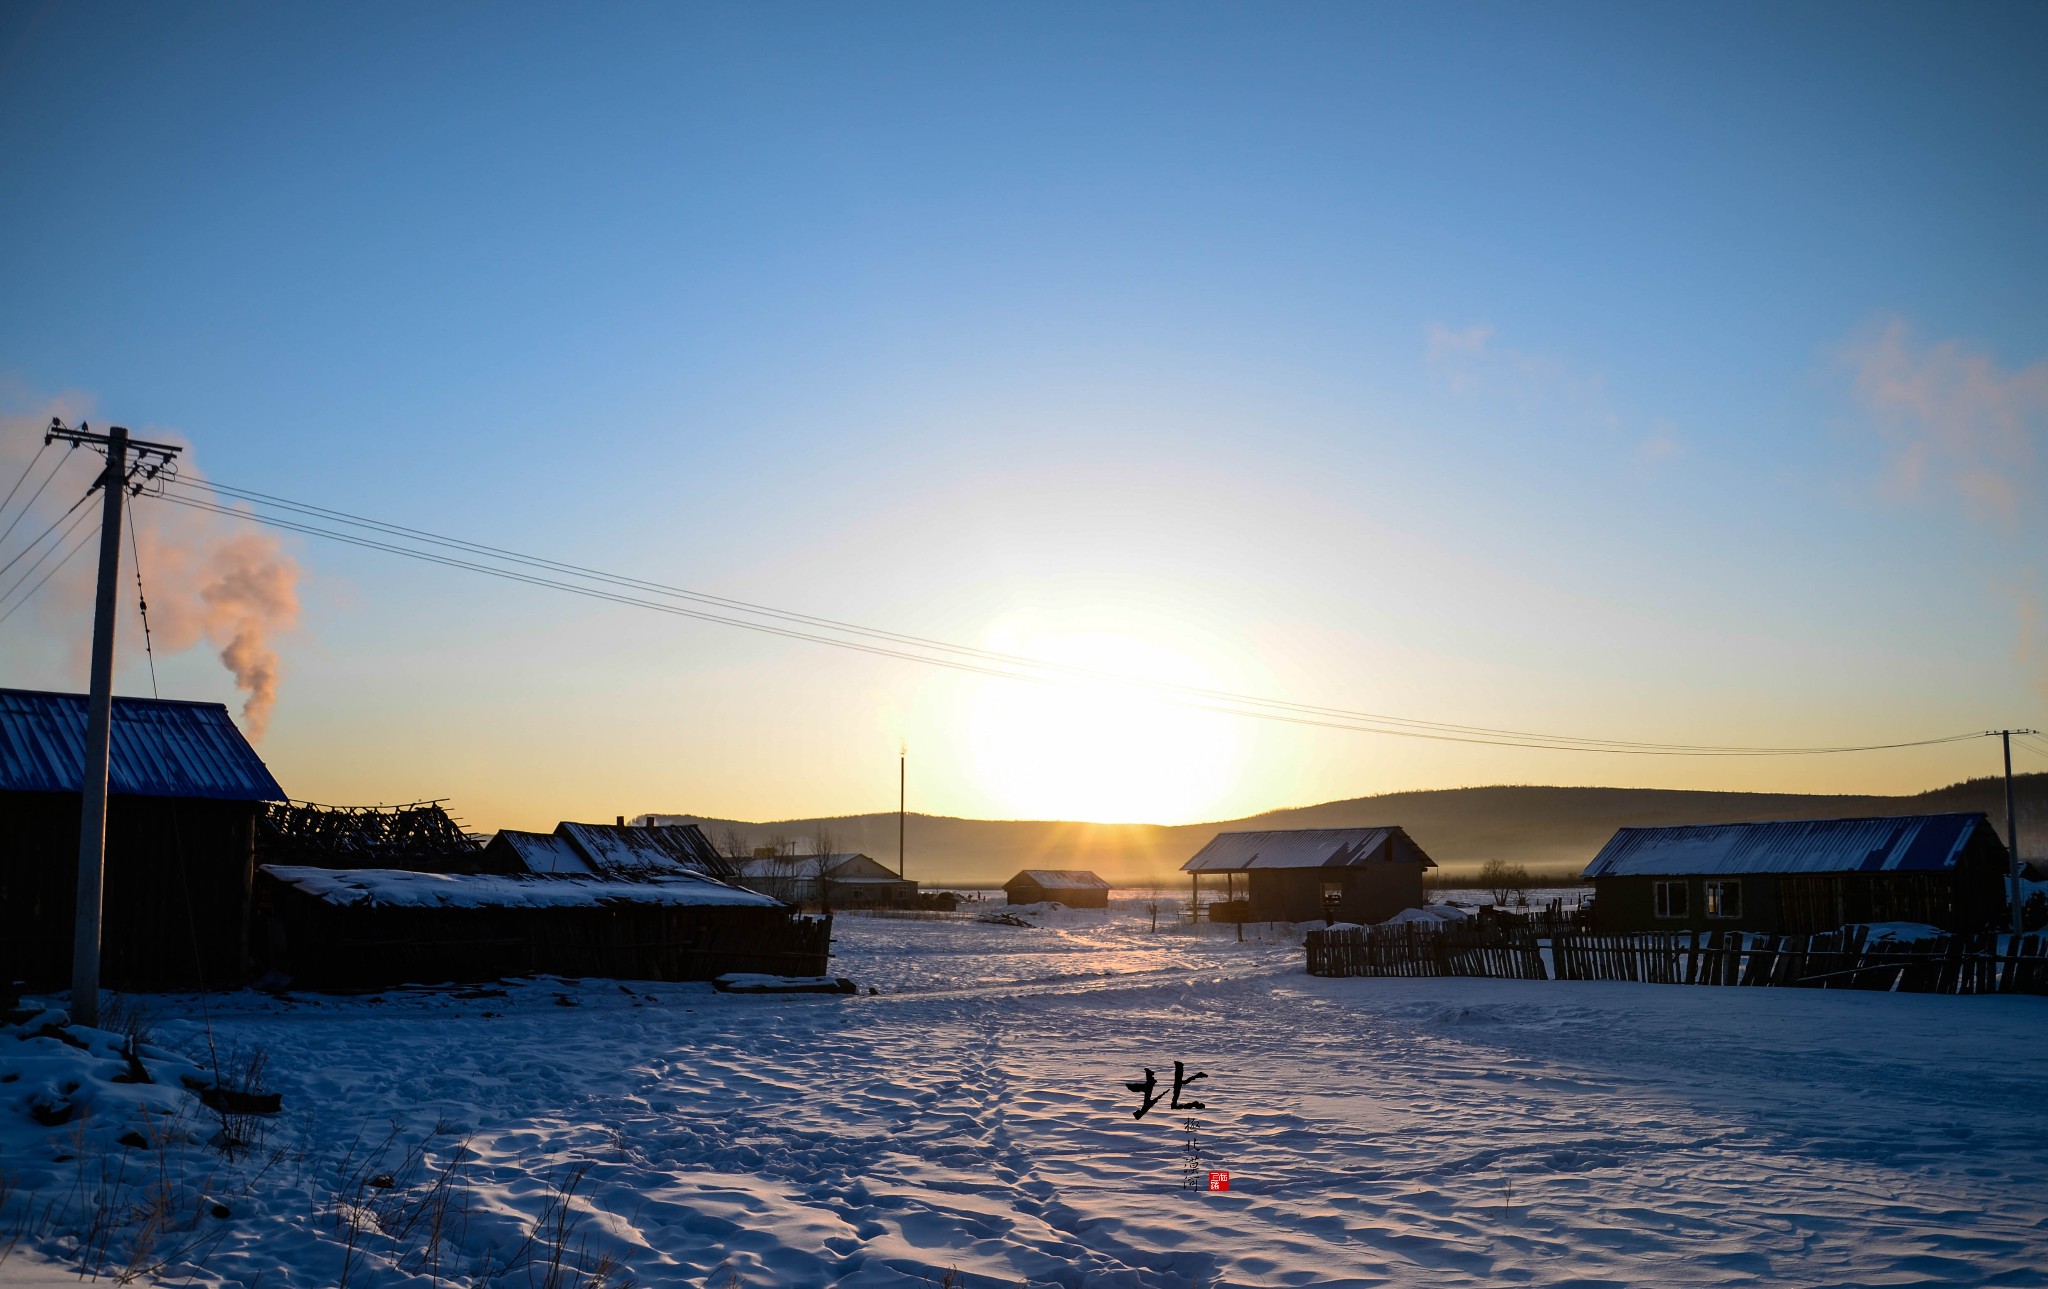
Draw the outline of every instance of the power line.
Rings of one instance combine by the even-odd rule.
[[[1005,668],[1049,672],[1077,680],[1089,680],[1228,703],[1379,725],[1401,725],[1433,734],[1476,734],[1500,742],[1537,742],[1541,744],[1571,744],[1595,750],[1656,750],[1660,752],[1699,752],[1703,754],[1781,754],[1870,750],[1875,748],[1735,748],[1702,744],[1662,744],[1511,730],[1485,725],[1467,725],[1300,703],[1135,676],[1130,676],[987,650],[936,639],[768,607],[751,602],[597,570],[542,557],[390,523],[358,514],[222,484],[177,481],[182,488],[206,488],[212,492],[352,525],[394,537],[405,537],[533,568],[566,574],[634,590],[642,590],[780,621],[846,633],[921,650],[932,650]],[[758,626],[711,614],[708,620],[758,630]],[[244,519],[253,517],[239,510],[220,510]],[[292,529],[330,537],[339,535],[311,529]],[[259,523],[271,523],[262,516],[254,516]],[[818,639],[806,633],[798,639]]]
[[[1377,713],[1319,706],[1101,671],[1076,665],[1052,662],[790,611],[633,578],[378,521],[338,511],[217,484],[177,480],[182,488],[197,488],[370,529],[526,566],[565,573],[603,583],[743,612],[782,621],[973,659],[997,666],[1060,674],[1068,678],[1191,695],[1222,702],[1246,704],[1305,714],[1412,727],[1433,732],[1486,735],[1501,739],[1535,739],[1554,742],[1678,751],[1778,752],[1776,748],[1737,749],[1594,739],[1420,720]],[[713,615],[706,620],[752,628],[751,624]],[[293,528],[318,535],[339,536],[322,530]],[[241,511],[218,510],[244,519],[253,517]],[[272,522],[263,516],[253,516],[259,522]]]
[[[21,485],[50,446],[50,441],[46,438],[34,456],[29,461],[4,499],[0,499],[0,515],[4,515]]]
[[[38,487],[25,504],[23,509],[0,535],[0,545],[3,545],[20,521],[34,509],[35,504],[56,474],[60,471],[69,454],[56,459]],[[43,447],[48,448],[47,439]]]
[[[60,524],[88,500],[92,494],[92,490],[88,490],[69,508],[58,516],[35,538],[5,564],[0,566],[0,575],[4,575],[16,563],[32,551]],[[67,537],[70,530],[66,529]]]
[[[135,568],[135,577],[138,594],[138,605],[149,672],[152,684],[152,697],[161,698],[154,667],[153,646],[147,613],[147,604],[139,558],[139,543],[136,538],[133,507],[126,508],[127,526],[131,544],[131,552]]]
[[[84,548],[100,530],[100,525],[97,521],[91,530],[82,536],[78,542],[30,588],[28,592],[0,615],[0,624],[4,624],[20,608],[31,601],[42,586]],[[0,597],[0,602],[4,602],[4,597]]]
[[[1446,724],[1335,709],[1120,676],[848,624],[705,595],[429,533],[241,489],[206,484],[213,492],[477,554],[624,587],[642,588],[692,601],[726,605],[777,619],[849,632],[866,638],[848,640],[790,626],[748,620],[478,562],[167,492],[166,499],[187,507],[431,563],[601,600],[813,643],[1000,678],[1048,683],[1085,679],[1154,690],[1182,707],[1309,726],[1451,742],[1638,755],[1741,756],[1815,755],[1936,745],[1980,736],[1974,733],[1870,745],[1822,747],[1725,747],[1604,740]],[[920,648],[943,652],[947,657],[911,651]],[[181,490],[198,486],[177,480]]]
[[[14,591],[30,578],[59,550],[77,527],[89,515],[90,511],[81,511],[72,517],[69,524],[53,543],[48,546],[34,563],[28,566],[4,592],[0,592],[0,603],[4,603],[12,596]],[[61,516],[28,547],[6,566],[0,568],[0,574],[4,572],[23,556],[34,550],[65,517]],[[65,512],[67,517],[79,509],[76,502],[71,511]]]

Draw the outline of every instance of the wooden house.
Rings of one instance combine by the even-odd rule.
[[[1023,870],[1003,886],[1008,903],[1014,905],[1056,901],[1070,908],[1106,908],[1111,887],[1107,881],[1088,870]]]
[[[1232,832],[1220,833],[1182,867],[1191,877],[1191,894],[1198,909],[1204,893],[1221,898],[1232,920],[1297,922],[1318,919],[1359,923],[1380,922],[1404,909],[1424,905],[1423,871],[1436,865],[1398,826]]]
[[[1583,872],[1594,885],[1593,928],[1601,932],[1740,930],[1784,934],[1809,934],[1861,923],[1899,921],[1923,923],[1958,932],[1982,930],[2002,922],[2009,854],[1983,813],[1620,829]]]
[[[735,881],[740,885],[798,907],[830,909],[881,908],[919,908],[919,883],[899,877],[896,872],[864,853],[842,852],[820,855],[760,855],[736,862]]]
[[[119,697],[113,699],[102,923],[102,984],[121,990],[236,984],[246,979],[256,821],[266,802],[282,801],[284,793],[220,704]],[[70,981],[88,699],[80,694],[0,689],[0,973],[39,988],[59,988]]]

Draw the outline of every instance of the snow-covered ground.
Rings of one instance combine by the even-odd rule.
[[[166,1210],[154,1248],[188,1250],[158,1274],[177,1283],[303,1286],[456,1283],[701,1285],[1798,1285],[2048,1284],[2048,999],[1479,980],[1311,979],[1291,927],[1186,927],[1121,904],[1109,913],[1064,912],[1033,929],[950,919],[839,918],[833,971],[880,990],[875,996],[724,996],[701,985],[529,982],[490,993],[406,990],[359,998],[231,996],[210,1000],[215,1047],[264,1050],[286,1112],[235,1161],[196,1140],[214,1131],[202,1116],[139,1116],[149,1098],[112,1088],[85,1126],[39,1127],[23,1110],[39,1070],[0,1088],[1,1247],[14,1230],[38,1259],[74,1260],[96,1189],[124,1167],[142,1179],[115,1197],[133,1213]],[[1176,1059],[1198,1071],[1203,1168],[1230,1170],[1228,1193],[1183,1191],[1184,1120],[1163,1102],[1140,1121],[1127,1084],[1151,1066],[1169,1086]],[[155,1044],[211,1064],[196,999],[156,999]],[[44,1058],[111,1064],[43,1037],[0,1052],[0,1076]],[[0,1284],[48,1272],[19,1254],[0,1264]],[[115,1220],[106,1260],[127,1263],[132,1232]],[[155,1207],[137,1199],[160,1176],[177,1202]],[[144,1118],[143,1148],[110,1145]],[[435,1189],[464,1143],[470,1159]]]

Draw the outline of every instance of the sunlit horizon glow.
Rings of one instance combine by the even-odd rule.
[[[1142,822],[1182,823],[1208,817],[1234,775],[1242,772],[1236,723],[1224,716],[1150,696],[1136,687],[1099,679],[1047,685],[992,680],[981,683],[969,713],[977,774],[999,794],[1009,817],[1105,823]],[[1218,678],[1188,657],[1156,643],[1125,635],[1046,636],[999,624],[988,636],[987,648],[1090,671],[1196,687],[1219,688]]]

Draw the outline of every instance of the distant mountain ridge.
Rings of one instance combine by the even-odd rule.
[[[1986,777],[1906,796],[1794,794],[1596,787],[1494,786],[1393,793],[1270,811],[1242,819],[1187,825],[1101,824],[1064,821],[1003,821],[914,814],[907,816],[907,876],[935,885],[997,885],[1026,867],[1089,868],[1119,884],[1182,881],[1178,866],[1219,831],[1398,824],[1441,864],[1455,869],[1496,857],[1548,870],[1583,867],[1618,827],[1976,811],[1987,813],[2002,837],[2005,825],[2003,779]],[[659,812],[640,817],[649,821],[699,823],[716,843],[731,835],[750,848],[782,838],[803,847],[822,827],[830,832],[835,849],[861,851],[894,868],[897,856],[897,815],[886,813],[756,823]],[[2048,860],[2048,772],[2014,776],[2023,855]]]

